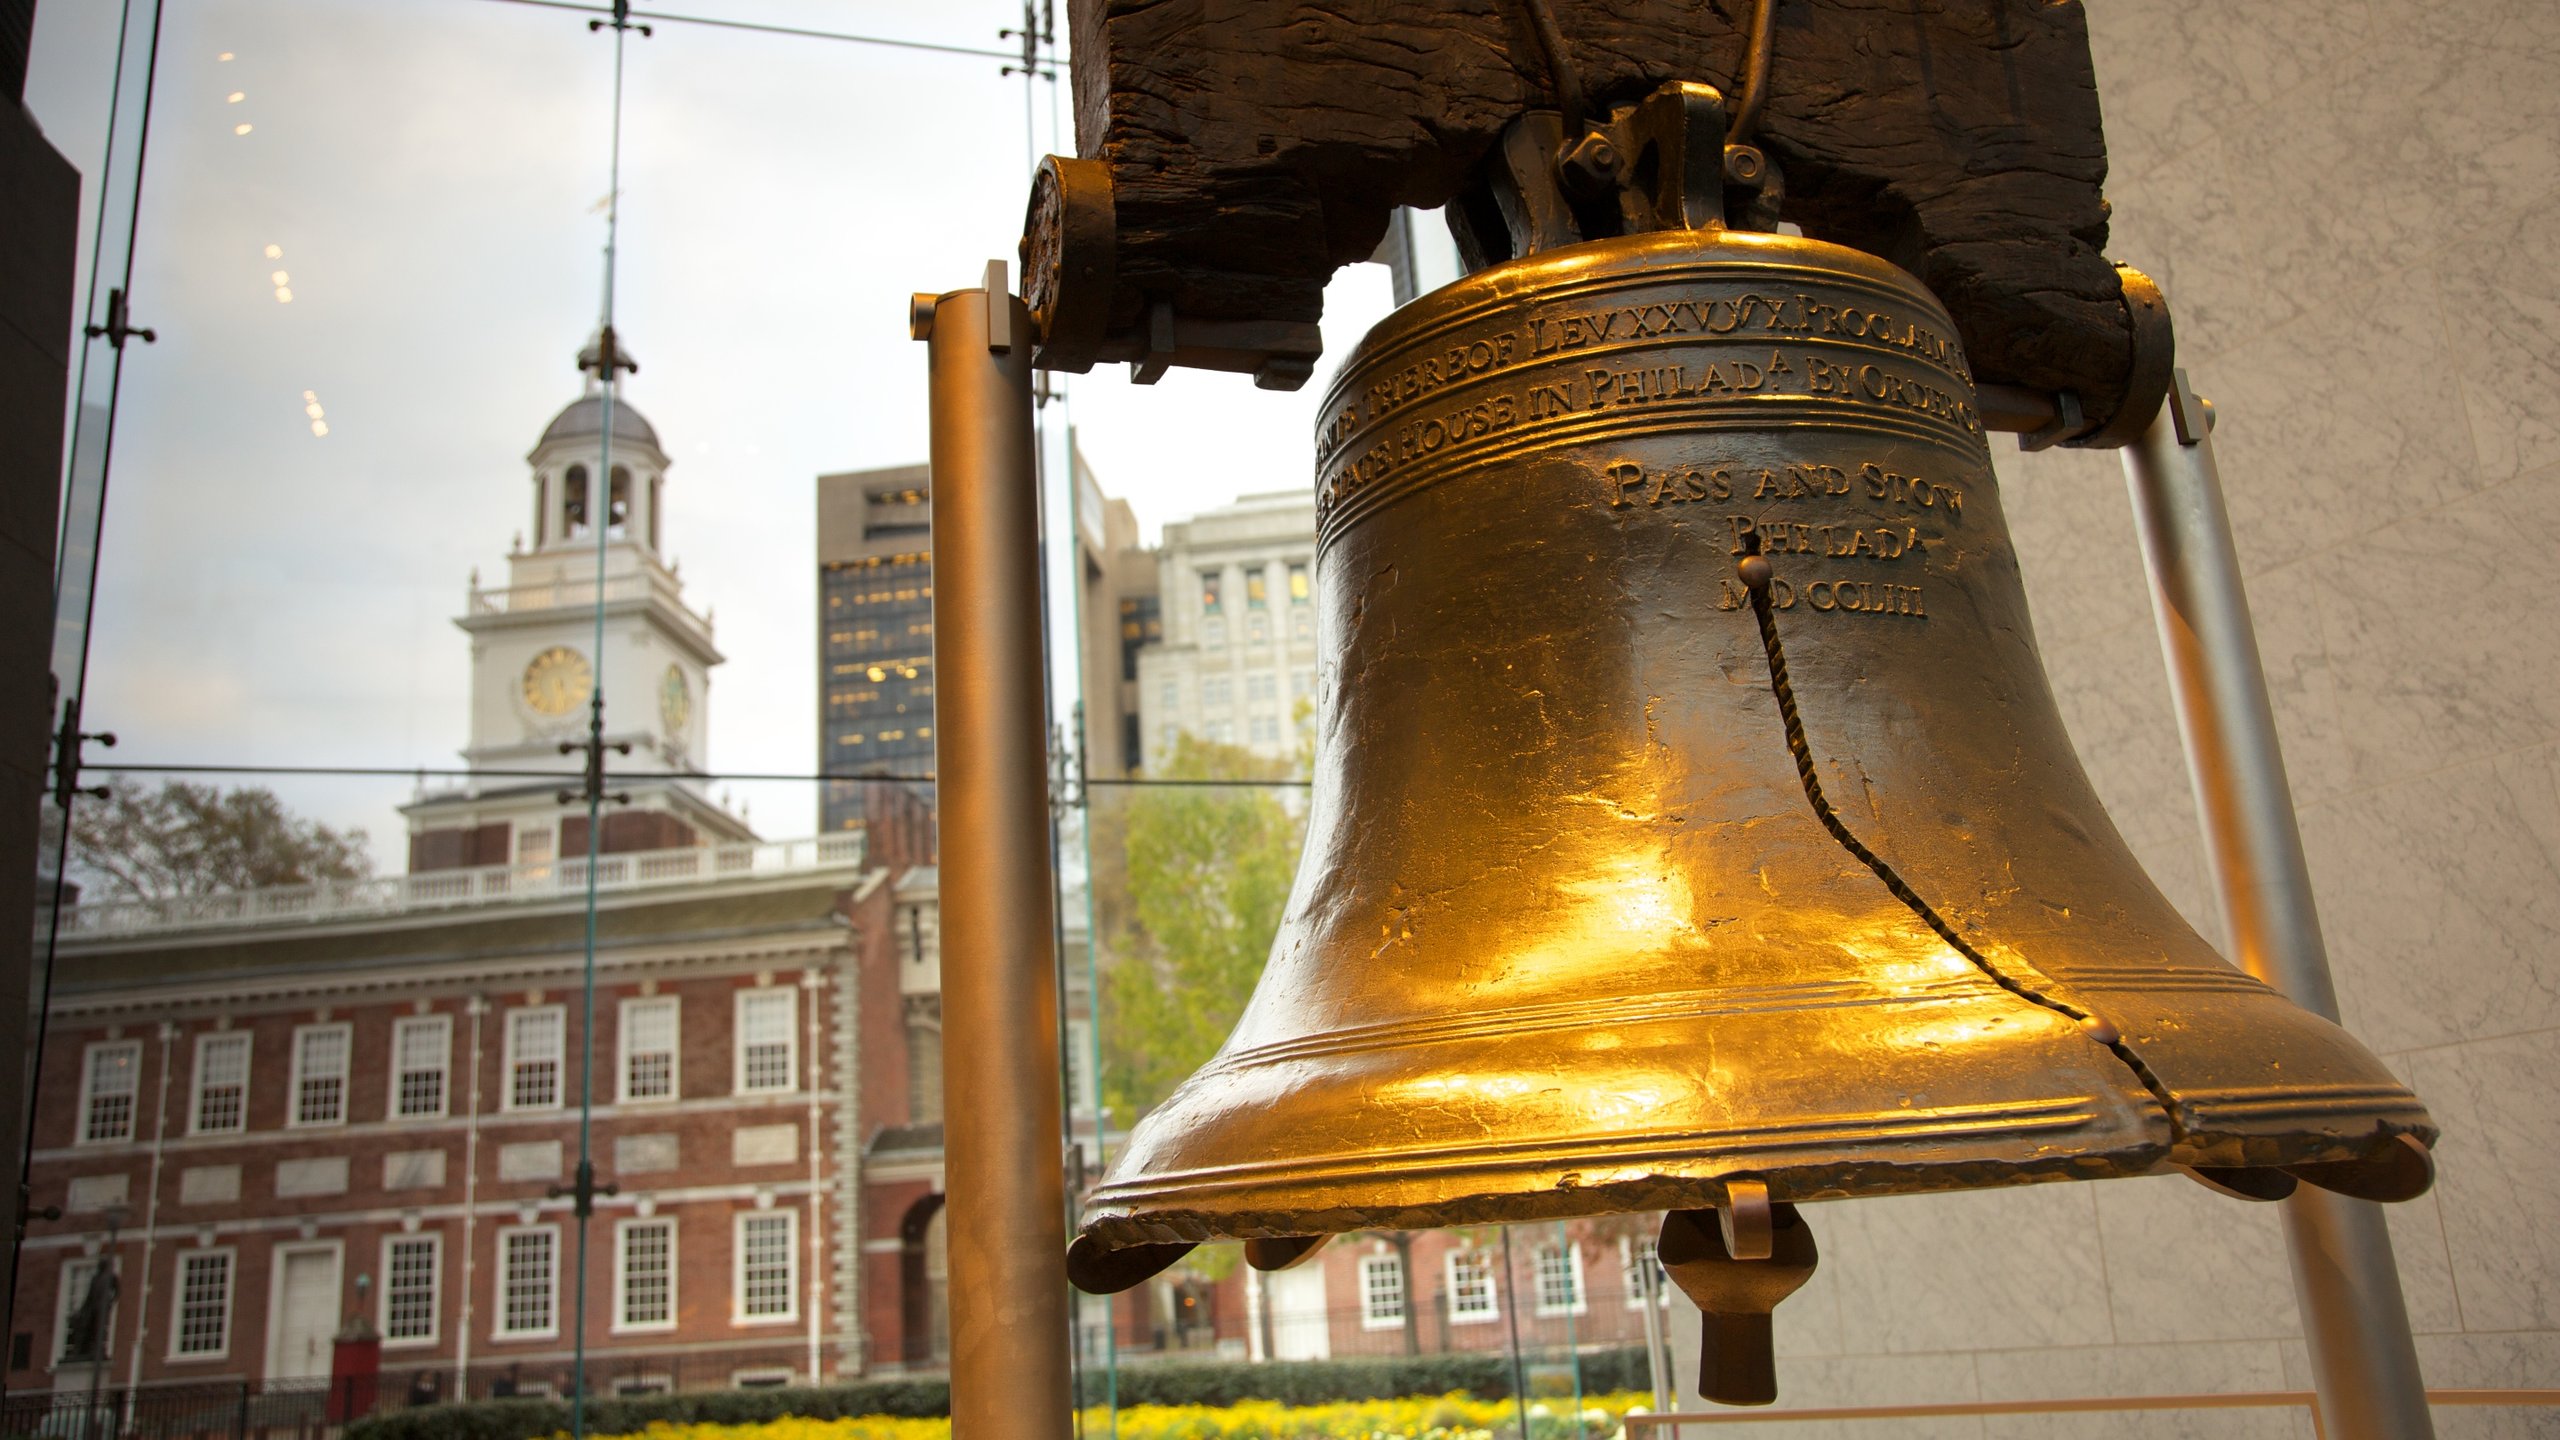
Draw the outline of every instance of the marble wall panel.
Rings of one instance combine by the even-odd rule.
[[[2546,1032],[2449,1046],[2408,1057],[2411,1073],[2443,1129],[2437,1190],[2463,1325],[2471,1333],[2560,1330],[2560,1164],[2560,1109],[2552,1100],[2552,1035]],[[2542,1384],[2560,1370],[2544,1370]]]
[[[2235,1201],[2212,1193],[2182,1176],[2093,1185],[2115,1337],[2124,1346],[2183,1341],[2278,1339],[2296,1332],[2296,1308],[2280,1220],[2274,1207]],[[2190,1388],[2181,1383],[2158,1388]]]
[[[2377,567],[2372,551],[2352,548],[2317,558],[2308,565],[2317,586],[2312,602],[2326,635],[2336,704],[2355,719],[2342,736],[2351,790],[2434,773],[2462,760],[2560,738],[2560,623],[2544,612],[2560,576],[2560,467],[2503,483],[2392,527],[2390,565]]]
[[[2256,0],[2242,7],[2201,7],[2150,0],[2105,0],[2086,9],[2099,76],[2112,173],[2120,178],[2142,176],[2235,125],[2251,123],[2254,109],[2284,102],[2298,87],[2327,80],[2381,33],[2384,6],[2376,0]],[[2183,66],[2111,63],[2119,57],[2148,57],[2165,53],[2180,56]]]
[[[2187,363],[2193,385],[2216,403],[2215,448],[2244,574],[2257,575],[2345,545],[2388,551],[2399,523],[2425,513],[2475,485],[2471,442],[2450,345],[2437,312],[2432,271],[2423,265],[2374,274],[2347,272],[2324,276],[2320,287],[2330,301],[2207,361]]]
[[[2445,253],[2438,280],[2445,321],[2462,368],[2460,382],[2481,476],[2491,482],[2560,464],[2560,410],[2551,400],[2560,390],[2560,358],[2549,342],[2560,330],[2560,281],[2549,263],[2549,239],[2560,222],[2560,195],[2551,195],[2512,218],[2477,225]]]
[[[2081,636],[2112,632],[2151,614],[2148,584],[2137,545],[2121,462],[2113,452],[2059,449],[2022,453],[2009,438],[1993,438],[1992,447],[2004,511],[2024,574],[2037,641],[2045,651],[2066,650]]]
[[[2560,746],[2548,745],[2456,766],[2437,775],[2334,802],[2311,817],[2304,836],[2344,1016],[2354,1032],[2379,1051],[2396,1052],[2541,1031],[2560,1025],[2560,967],[2553,964],[2554,935],[2560,933]],[[2551,1105],[2548,1079],[2534,1089]],[[2448,1128],[2447,1144],[2462,1143]]]
[[[1837,1268],[1845,1350],[1855,1355],[2112,1343],[2104,1264],[2095,1236],[2093,1186],[2071,1182],[1956,1194],[1895,1197],[1821,1207],[1815,1214],[1826,1268]]]
[[[2282,1391],[2283,1363],[2278,1342],[2233,1343],[2225,1341],[1988,1353],[1975,1358],[1985,1399],[2061,1398]],[[2179,1410],[1986,1418],[1985,1435],[1993,1440],[2024,1440],[2054,1436],[2195,1440],[2292,1440],[2308,1433],[2298,1411],[2282,1409],[2248,1410],[2186,1409]]]

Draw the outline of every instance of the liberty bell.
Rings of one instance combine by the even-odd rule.
[[[1615,171],[1577,185],[1553,114],[1518,120],[1464,246],[1491,262],[1379,322],[1327,392],[1317,442],[1325,697],[1306,849],[1265,973],[1223,1050],[1140,1123],[1089,1200],[1068,1268],[1087,1291],[1125,1289],[1207,1239],[1243,1238],[1257,1266],[1291,1264],[1332,1234],[1666,1210],[1662,1261],[1708,1316],[1705,1393],[1738,1404],[1773,1399],[1768,1312],[1815,1264],[1807,1201],[2183,1171],[2243,1198],[2278,1199],[2300,1181],[2379,1201],[2425,1191],[2435,1127],[2418,1101],[2356,1040],[2223,961],[2146,878],[2078,765],[2039,660],[1970,371],[1946,309],[1894,264],[1826,242],[1726,223],[1775,213],[1755,157],[1729,158],[1717,92],[1684,84],[1615,112]]]

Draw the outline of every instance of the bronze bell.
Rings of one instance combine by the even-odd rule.
[[[1209,1238],[1248,1237],[1256,1264],[1288,1264],[1334,1233],[1666,1210],[1665,1263],[1715,1319],[1758,1315],[1790,1288],[1752,1264],[1813,1266],[1803,1201],[2188,1170],[2232,1193],[2274,1199],[2300,1179],[2380,1200],[2424,1190],[2434,1126],[2418,1101],[2356,1040],[2223,961],[2145,877],[2079,767],[2041,666],[1966,361],[1944,308],[1893,264],[1813,239],[1724,228],[1710,220],[1563,244],[1495,263],[1399,309],[1371,330],[1329,389],[1317,446],[1325,699],[1308,836],[1290,905],[1257,990],[1221,1053],[1140,1123],[1089,1200],[1069,1268],[1086,1289],[1120,1289]],[[1764,1373],[1709,1384],[1720,1399],[1770,1399]]]

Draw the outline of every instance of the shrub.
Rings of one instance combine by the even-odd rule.
[[[1122,1440],[1130,1440],[1128,1412],[1137,1407],[1224,1409],[1255,1401],[1282,1407],[1311,1407],[1418,1397],[1455,1397],[1453,1401],[1502,1402],[1511,1398],[1511,1362],[1500,1352],[1276,1362],[1167,1362],[1124,1364],[1110,1397],[1122,1409]],[[675,1395],[589,1399],[586,1429],[594,1435],[634,1435],[659,1422],[674,1426],[751,1426],[787,1419],[830,1420],[864,1417],[938,1418],[949,1414],[949,1383],[937,1377],[861,1381],[826,1387],[694,1391]],[[387,1412],[349,1425],[344,1440],[540,1440],[568,1429],[568,1405],[558,1400],[508,1399],[441,1404]],[[1648,1391],[1650,1380],[1641,1348],[1587,1352],[1580,1361],[1584,1394]],[[1084,1373],[1083,1404],[1100,1407],[1106,1398],[1104,1374],[1090,1369]],[[882,1430],[827,1440],[920,1440]],[[1533,1386],[1533,1392],[1562,1412],[1544,1386]]]

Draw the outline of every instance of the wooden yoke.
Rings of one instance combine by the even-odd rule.
[[[1042,332],[1040,364],[1069,371],[1126,359],[1146,381],[1170,364],[1245,371],[1267,388],[1295,389],[1313,371],[1323,286],[1336,269],[1374,254],[1396,206],[1444,207],[1480,185],[1506,128],[1525,113],[1587,103],[1596,120],[1671,81],[1699,81],[1740,94],[1752,0],[1546,0],[1574,96],[1560,96],[1539,46],[1535,0],[1073,0],[1069,8],[1079,160],[1046,162],[1035,184],[1023,247],[1027,294]],[[2104,258],[2106,153],[2084,15],[2077,0],[1774,0],[1766,97],[1750,137],[1784,176],[1780,215],[1813,236],[1881,255],[1919,276],[1953,313],[1978,380],[2070,397],[2077,417],[2046,440],[2115,445],[2151,418],[2166,371],[2166,320],[2149,285]]]

